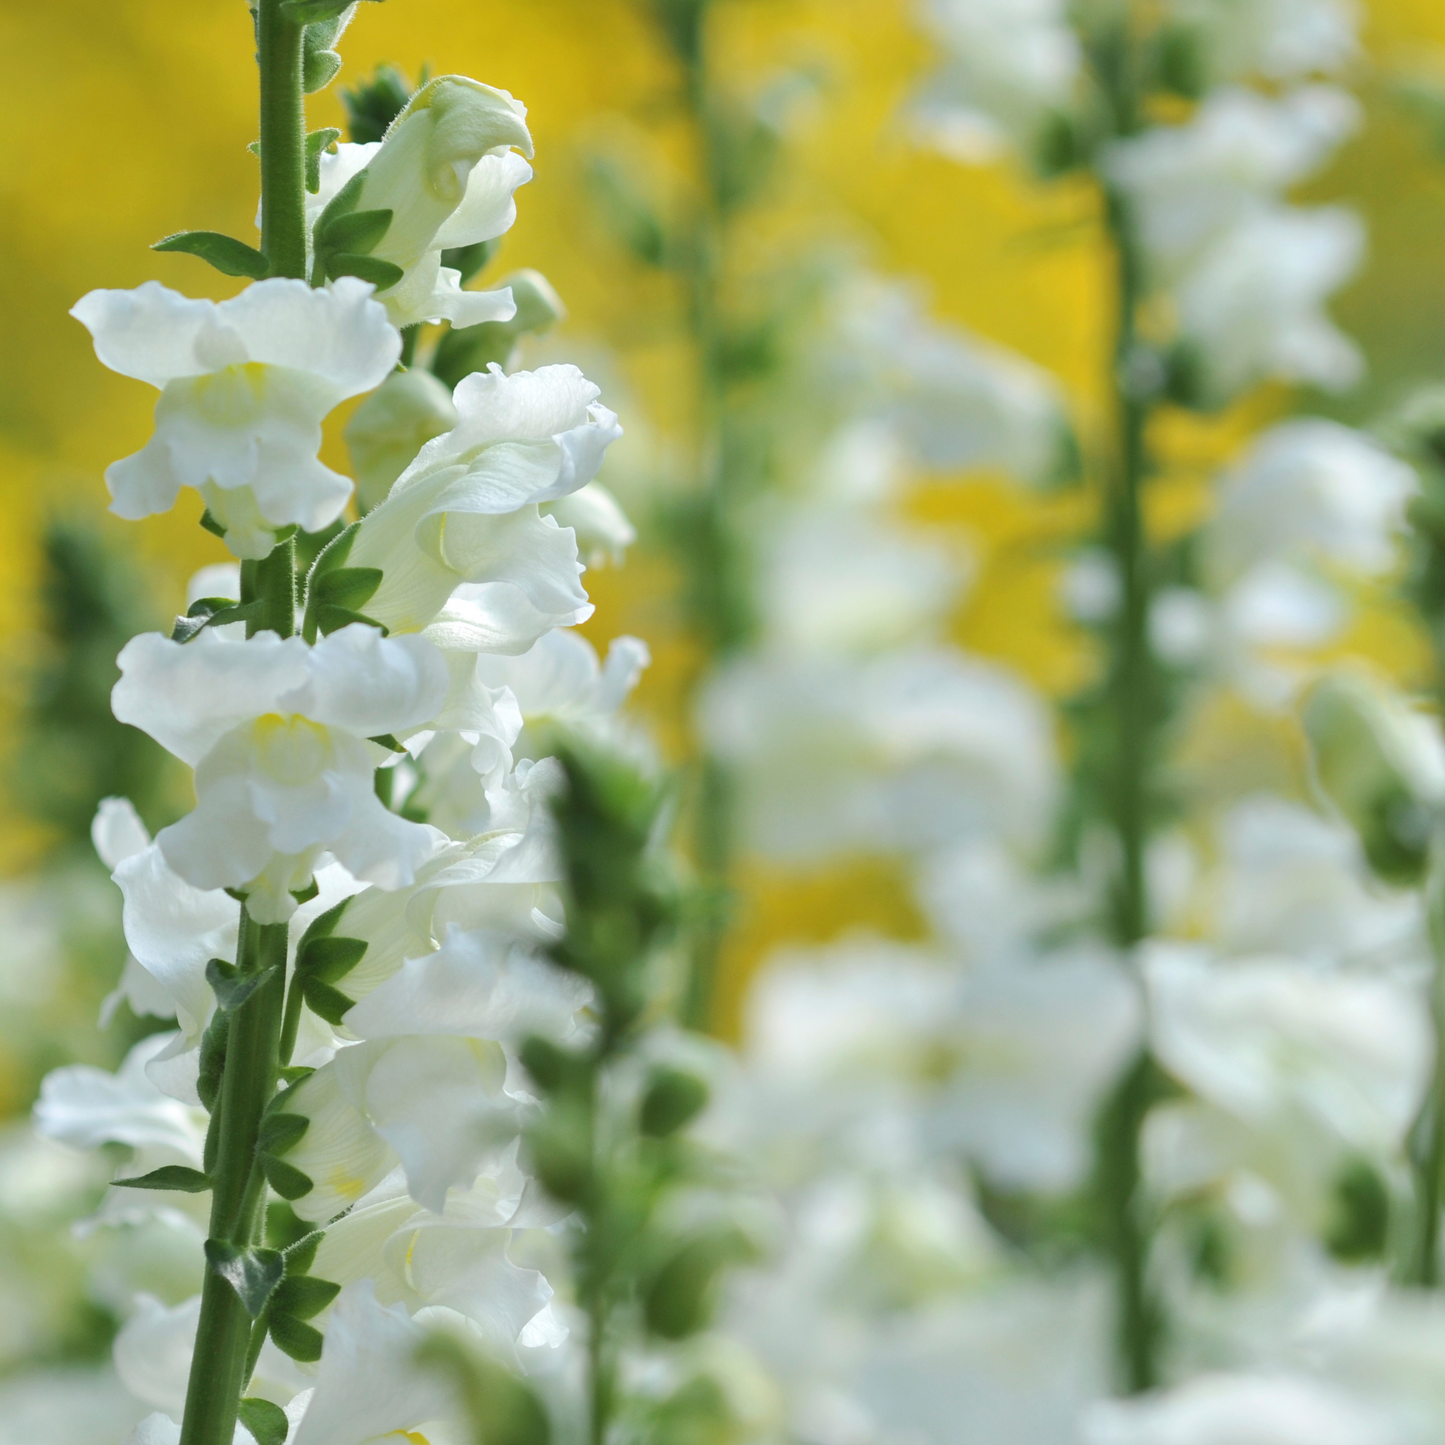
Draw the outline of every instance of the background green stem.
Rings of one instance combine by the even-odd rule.
[[[1445,839],[1438,834],[1432,843],[1425,893],[1428,926],[1434,966],[1430,997],[1436,1055],[1429,1088],[1411,1132],[1409,1150],[1415,1190],[1414,1232],[1406,1282],[1429,1289],[1439,1284],[1439,1248],[1442,1170],[1445,1166]]]

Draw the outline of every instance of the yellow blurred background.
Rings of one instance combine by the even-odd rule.
[[[0,311],[6,328],[0,368],[0,748],[17,746],[16,716],[36,654],[38,535],[53,514],[101,514],[105,464],[140,447],[149,431],[153,392],[101,368],[68,308],[93,286],[131,287],[152,276],[192,294],[223,296],[239,288],[192,258],[151,254],[149,243],[181,228],[215,229],[250,239],[255,208],[254,83],[249,16],[241,0],[183,6],[171,0],[4,0],[0,14],[7,92],[8,142],[0,152]],[[1062,377],[1088,433],[1108,342],[1109,274],[1088,192],[1073,183],[1036,187],[1007,166],[967,170],[910,144],[900,106],[931,57],[911,22],[912,0],[715,0],[717,68],[733,86],[751,92],[783,67],[806,66],[824,82],[800,115],[778,186],[736,238],[740,250],[845,241],[883,275],[920,278],[936,314],[1017,349]],[[677,74],[638,0],[389,0],[363,6],[342,43],[344,86],[386,59],[406,73],[460,71],[508,89],[526,102],[536,142],[536,179],[519,194],[520,221],[504,241],[500,267],[537,266],[556,284],[572,314],[555,344],[606,383],[604,396],[658,455],[687,455],[694,403],[674,286],[630,261],[601,225],[581,179],[587,150],[635,137],[638,168],[690,171],[694,143],[676,103]],[[1374,0],[1367,33],[1374,66],[1360,75],[1371,123],[1310,195],[1358,204],[1371,227],[1371,262],[1335,308],[1370,356],[1372,377],[1359,394],[1327,405],[1333,414],[1364,421],[1420,377],[1445,374],[1445,164],[1392,96],[1387,74],[1445,44],[1445,8],[1429,0]],[[1087,661],[1052,613],[1058,545],[1087,518],[1083,499],[1031,500],[994,478],[931,478],[914,497],[918,516],[969,532],[978,576],[953,625],[960,644],[1010,663],[1056,694],[1076,684]],[[905,937],[919,928],[901,873],[862,857],[817,873],[789,875],[743,862],[743,897],[725,963],[718,1025],[733,1028],[740,985],[760,955],[782,938],[826,938],[860,925]],[[686,748],[681,699],[698,662],[681,625],[674,570],[647,534],[622,570],[588,578],[599,611],[586,630],[596,642],[630,631],[649,641],[656,657],[638,700],[672,757]],[[106,520],[105,535],[154,577],[156,621],[180,606],[186,576],[225,555],[219,541],[195,527],[200,501],[189,493],[176,513],[138,525]],[[1175,466],[1158,496],[1158,527],[1179,527],[1200,510],[1200,476],[1288,398],[1275,393],[1211,423],[1173,421],[1158,441]],[[1407,671],[1417,644],[1385,601],[1357,626],[1353,641]],[[23,872],[43,854],[46,827],[6,806],[0,814],[0,873]],[[309,125],[345,124],[336,85],[310,102]],[[346,467],[337,436],[344,414],[332,420],[332,462]]]

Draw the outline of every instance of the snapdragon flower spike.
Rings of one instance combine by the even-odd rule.
[[[322,850],[330,850],[356,878],[390,888],[405,886],[442,838],[436,830],[404,820],[384,808],[373,791],[374,768],[385,754],[368,739],[418,727],[436,714],[447,698],[449,673],[439,653],[422,638],[383,638],[377,629],[353,624],[314,645],[264,632],[241,642],[207,631],[187,645],[150,633],[131,640],[119,657],[122,676],[111,697],[116,718],[140,728],[196,770],[197,809],[158,835],[157,845],[173,871],[195,887],[244,890],[252,918],[261,923],[284,922],[295,911],[294,891],[306,888]]]
[[[255,283],[229,301],[189,299],[151,280],[132,291],[96,290],[83,297],[71,312],[92,333],[98,358],[111,369],[160,388],[154,436],[140,452],[111,465],[105,474],[114,513],[131,520],[170,510],[184,485],[199,490],[235,556],[256,560],[270,553],[278,529],[294,524],[314,532],[339,517],[352,491],[351,482],[318,460],[322,420],[340,401],[378,386],[395,367],[402,341],[366,282],[346,277],[328,289],[313,289],[297,279],[274,278]]]
[[[346,560],[348,567],[381,569],[385,578],[367,602],[367,615],[397,634],[425,630],[444,648],[515,654],[527,651],[546,631],[585,620],[592,610],[581,584],[575,534],[539,512],[539,505],[575,493],[596,474],[608,446],[622,434],[614,413],[598,402],[599,389],[570,364],[505,375],[498,367],[466,377],[455,389],[456,427],[426,444],[381,505],[366,515],[357,530]]]
[[[379,143],[343,145],[320,159],[320,190],[309,206],[315,262],[326,276],[374,271],[381,301],[398,327],[445,319],[460,327],[510,319],[516,312],[510,290],[462,292],[460,272],[441,264],[442,251],[497,238],[513,225],[517,213],[512,193],[532,177],[531,168],[517,151],[530,158],[533,143],[524,121],[525,107],[507,93],[459,75],[437,76],[413,96]]]

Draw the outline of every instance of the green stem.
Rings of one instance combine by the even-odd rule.
[[[254,991],[232,1018],[221,1092],[216,1106],[221,1116],[219,1147],[213,1177],[209,1238],[242,1246],[251,1244],[256,1233],[262,1192],[252,1186],[260,1118],[275,1090],[278,1070],[277,1039],[282,1003],[282,973],[280,969]],[[247,1384],[246,1368],[253,1325],[234,1289],[217,1275],[207,1270],[202,1289],[202,1301],[181,1432],[181,1445],[231,1445],[241,1395]],[[255,974],[286,960],[287,925],[255,925],[243,905],[237,959],[242,974]]]
[[[1112,361],[1116,438],[1105,503],[1105,536],[1119,581],[1119,610],[1112,629],[1106,704],[1112,724],[1113,750],[1108,779],[1109,816],[1119,852],[1111,901],[1112,934],[1120,950],[1131,951],[1148,935],[1151,921],[1147,874],[1152,788],[1160,722],[1157,677],[1148,634],[1152,571],[1143,501],[1150,470],[1145,437],[1151,410],[1160,392],[1159,361],[1138,341],[1137,315],[1144,293],[1141,254],[1130,209],[1121,193],[1104,188],[1105,217],[1116,259],[1117,320]],[[1157,1384],[1161,1313],[1148,1283],[1150,1224],[1139,1164],[1140,1136],[1154,1094],[1155,1066],[1146,1049],[1135,1058],[1101,1111],[1097,1133],[1097,1190],[1106,1243],[1114,1264],[1118,1355],[1124,1388],[1135,1393]],[[1139,129],[1138,46],[1126,23],[1100,37],[1093,49],[1094,66],[1111,111],[1113,133],[1126,137]]]
[[[302,83],[303,27],[287,18],[279,0],[257,0],[256,40],[260,80],[260,159],[262,202],[262,249],[270,261],[272,276],[306,278],[307,242],[305,215],[305,121]]]

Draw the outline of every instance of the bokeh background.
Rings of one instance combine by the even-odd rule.
[[[126,1020],[100,1034],[94,1018],[122,960],[117,903],[85,849],[85,828],[99,794],[130,791],[153,828],[185,810],[184,785],[140,737],[106,721],[105,702],[120,642],[180,609],[187,576],[225,553],[196,523],[199,499],[137,526],[105,517],[104,465],[142,445],[150,427],[151,394],[100,367],[68,307],[92,286],[131,287],[152,276],[199,296],[239,289],[192,257],[152,255],[149,243],[185,227],[250,235],[254,209],[254,80],[244,4],[3,0],[0,50],[7,58],[7,141],[0,156],[0,752],[6,780],[0,802],[0,944],[0,1119],[24,1115],[43,1069],[76,1057],[113,1063],[128,1040]],[[697,163],[674,64],[637,0],[393,0],[363,7],[344,41],[343,86],[385,59],[409,74],[457,70],[509,89],[528,104],[537,166],[496,266],[542,269],[571,309],[546,351],[581,363],[629,428],[604,477],[626,500],[643,534],[626,567],[592,575],[594,643],[628,631],[646,637],[655,655],[637,701],[669,759],[688,752],[685,697],[700,660],[682,619],[678,570],[650,519],[646,496],[691,465],[696,402],[679,283],[632,258],[605,221],[589,178],[597,155],[682,194]],[[964,168],[912,144],[901,108],[931,58],[906,0],[717,0],[717,65],[732,87],[752,94],[783,70],[807,73],[813,85],[789,118],[786,150],[769,191],[733,237],[740,261],[832,248],[920,286],[933,312],[1015,349],[1061,376],[1087,432],[1107,355],[1110,269],[1088,193],[1069,183],[1036,186],[1011,167]],[[1367,124],[1308,198],[1348,200],[1369,224],[1370,260],[1334,308],[1370,358],[1369,380],[1346,398],[1306,398],[1306,407],[1367,422],[1422,379],[1445,374],[1445,159],[1428,120],[1402,101],[1398,79],[1445,55],[1445,10],[1432,0],[1376,0],[1368,8]],[[1055,619],[1060,544],[1084,524],[1086,500],[1032,496],[987,475],[930,478],[909,503],[921,521],[968,536],[976,577],[950,626],[959,644],[1015,666],[1055,696],[1074,688],[1089,663],[1080,640]],[[729,1034],[748,972],[778,942],[830,939],[858,927],[907,938],[920,928],[904,881],[885,860],[859,856],[807,871],[741,860],[739,905],[724,957],[713,1027]],[[1163,531],[1189,523],[1204,502],[1200,477],[1287,399],[1267,392],[1238,413],[1184,422],[1160,440],[1174,463],[1152,522]],[[1407,677],[1421,654],[1418,638],[1382,590],[1344,642]],[[344,124],[337,86],[312,99],[310,125]],[[344,469],[343,409],[330,422],[328,461]]]

